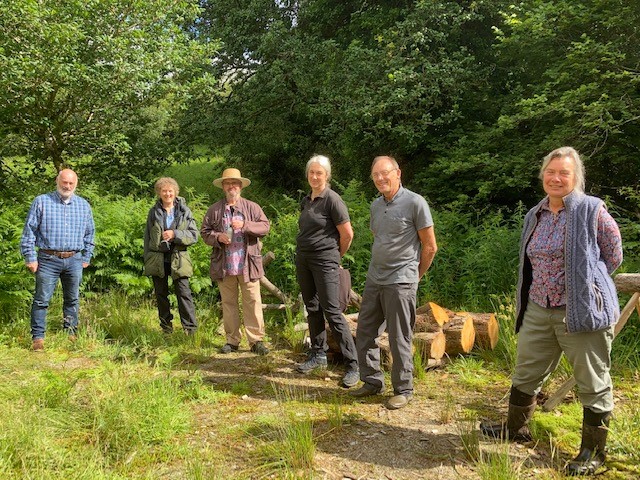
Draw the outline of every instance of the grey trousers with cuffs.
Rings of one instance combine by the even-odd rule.
[[[356,344],[361,380],[367,384],[379,389],[384,389],[384,375],[380,366],[380,350],[378,344],[379,336],[387,329],[389,333],[389,342],[393,359],[391,375],[391,380],[395,394],[411,394],[413,390],[413,366],[412,339],[416,316],[416,301],[417,283],[384,285],[380,285],[367,280],[363,294],[362,303],[357,323]]]

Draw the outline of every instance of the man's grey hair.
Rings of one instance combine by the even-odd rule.
[[[382,160],[385,159],[390,161],[395,169],[399,169],[399,165],[395,158],[391,156],[381,155],[383,156],[376,156],[373,161],[371,167],[372,171],[374,167],[377,162]]]
[[[542,180],[544,176],[544,172],[550,162],[554,159],[568,157],[573,161],[575,170],[575,183],[574,190],[580,193],[584,193],[585,185],[585,171],[583,162],[578,152],[573,147],[565,146],[554,150],[544,157],[539,173],[539,178]]]

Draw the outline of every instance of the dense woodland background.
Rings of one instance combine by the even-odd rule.
[[[533,421],[534,448],[488,443],[477,435],[477,419],[503,416],[516,353],[513,323],[518,244],[524,213],[544,195],[537,174],[543,155],[560,146],[572,145],[584,155],[588,192],[603,197],[621,229],[626,258],[619,272],[640,272],[640,2],[627,0],[477,1],[227,0],[0,0],[0,445],[1,479],[130,479],[380,478],[557,479],[579,443],[582,409],[574,394],[554,412],[537,411]],[[254,182],[243,193],[263,207],[273,226],[263,245],[277,256],[265,273],[286,294],[297,297],[294,258],[299,202],[308,189],[303,166],[314,152],[333,158],[334,185],[349,207],[356,238],[343,263],[351,269],[354,289],[361,294],[370,257],[369,206],[376,193],[368,173],[374,155],[394,154],[401,164],[404,185],[427,197],[434,215],[439,252],[419,288],[419,302],[433,301],[454,310],[497,313],[501,337],[495,350],[475,349],[470,356],[453,359],[443,370],[426,372],[418,354],[414,373],[417,397],[401,414],[380,413],[381,396],[362,402],[338,387],[341,365],[303,379],[291,370],[303,357],[302,313],[289,310],[267,312],[267,335],[273,354],[260,358],[245,351],[229,356],[217,354],[224,342],[217,288],[208,277],[210,248],[200,242],[190,248],[195,272],[192,283],[200,326],[195,336],[160,333],[150,279],[142,275],[143,231],[148,210],[154,202],[153,183],[160,174],[176,177],[198,223],[221,192],[210,183],[227,166],[237,167]],[[53,297],[44,354],[30,352],[29,313],[34,284],[18,248],[28,208],[35,196],[54,189],[57,169],[74,167],[80,178],[78,192],[92,203],[97,228],[95,256],[84,276],[79,337],[73,344],[61,329],[61,295]],[[616,407],[610,435],[607,480],[640,477],[640,382],[640,328],[635,313],[614,343],[612,352]],[[572,372],[563,361],[542,392],[553,392]]]
[[[491,308],[491,295],[509,295],[514,282],[519,223],[524,212],[542,196],[537,173],[542,156],[555,147],[571,144],[583,154],[587,171],[587,192],[604,197],[623,231],[626,259],[623,270],[637,271],[640,257],[640,48],[640,4],[623,0],[498,1],[387,1],[311,0],[293,1],[87,0],[28,0],[0,4],[0,186],[2,255],[0,305],[10,309],[28,302],[31,279],[26,275],[16,247],[28,206],[36,194],[52,189],[55,170],[68,165],[80,173],[80,193],[92,200],[98,224],[96,258],[87,276],[86,290],[96,292],[120,289],[131,295],[149,295],[151,283],[139,274],[143,218],[153,198],[151,185],[158,174],[175,164],[191,162],[191,178],[182,178],[183,192],[199,216],[218,194],[209,183],[226,164],[236,166],[255,181],[246,194],[263,205],[275,227],[266,242],[279,259],[269,278],[282,288],[296,293],[292,261],[298,200],[307,187],[303,167],[311,153],[328,154],[334,161],[334,185],[350,206],[357,238],[347,260],[353,271],[356,288],[362,288],[369,254],[368,205],[376,192],[368,176],[372,157],[386,152],[395,155],[401,163],[405,185],[426,196],[436,215],[440,254],[420,294],[454,306]],[[201,244],[193,250],[199,263],[193,289],[210,292],[206,269],[208,250]]]

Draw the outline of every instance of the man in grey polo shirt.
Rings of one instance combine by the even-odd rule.
[[[370,227],[374,236],[371,261],[369,267],[357,326],[356,343],[360,368],[360,378],[365,384],[351,394],[358,398],[382,393],[384,389],[384,375],[380,367],[380,350],[377,344],[379,336],[388,328],[390,346],[393,359],[391,378],[395,394],[385,403],[388,409],[398,409],[406,406],[413,396],[413,372],[412,335],[415,322],[416,298],[418,282],[430,266],[437,250],[432,217],[426,200],[421,196],[401,186],[401,172],[395,158],[387,156],[379,156],[373,160],[371,177],[381,196],[371,204]]]

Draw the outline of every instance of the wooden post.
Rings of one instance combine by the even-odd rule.
[[[271,282],[268,279],[265,274],[260,279],[260,283],[262,287],[266,289],[269,293],[280,300],[283,304],[262,304],[263,311],[265,309],[273,309],[284,310],[290,302],[287,296]],[[274,253],[270,251],[263,255],[263,268],[270,264],[275,258]]]
[[[627,322],[633,311],[637,309],[640,317],[640,274],[620,274],[615,277],[615,281],[618,291],[629,293],[629,288],[634,288],[635,292],[622,311],[619,319],[614,328],[614,338],[618,335]],[[576,379],[572,376],[563,383],[554,394],[552,394],[542,406],[543,411],[551,411],[559,404],[574,387],[576,384]],[[630,277],[634,277],[632,280]]]

